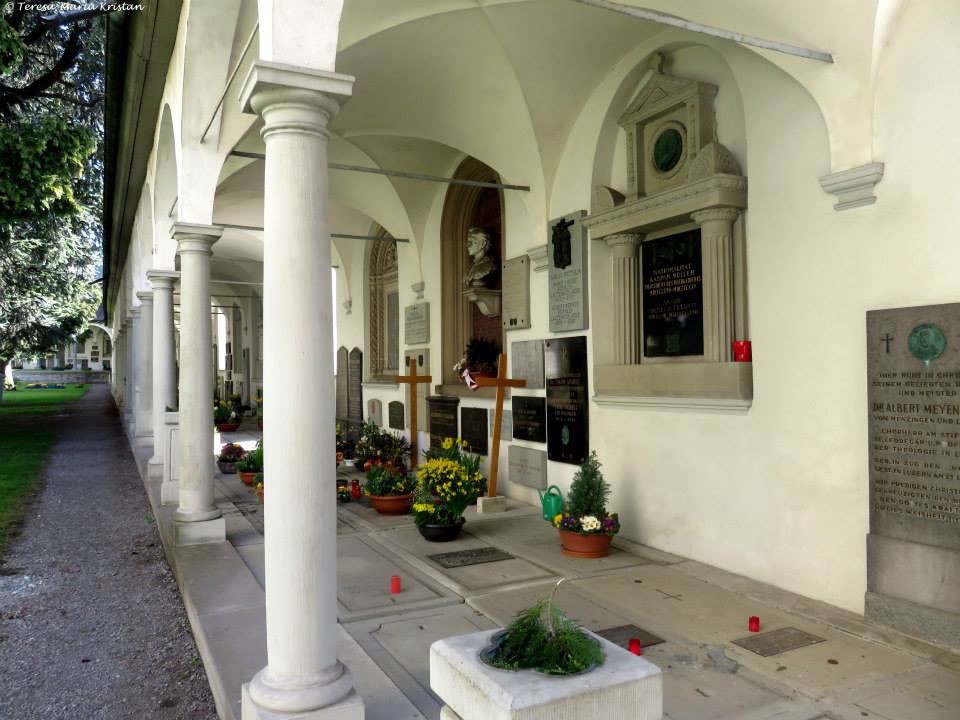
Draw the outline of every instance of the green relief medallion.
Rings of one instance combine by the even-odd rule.
[[[653,149],[653,162],[656,170],[663,173],[672,170],[679,162],[683,153],[683,138],[680,132],[673,128],[667,128],[656,138]]]
[[[912,355],[927,365],[942,355],[946,347],[946,338],[941,328],[935,324],[925,323],[913,328],[908,339],[908,349]]]
[[[563,425],[561,433],[561,441],[563,445],[568,445],[570,441],[570,431],[567,425]]]

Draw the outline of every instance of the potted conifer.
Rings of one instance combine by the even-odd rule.
[[[257,475],[263,472],[263,444],[261,439],[254,450],[249,452],[236,463],[236,468],[242,482],[249,486],[253,486]]]
[[[555,516],[553,521],[560,534],[563,554],[573,557],[590,559],[604,557],[608,554],[612,538],[621,530],[617,513],[608,514],[606,506],[610,491],[609,485],[605,480],[600,469],[601,465],[594,451],[590,453],[576,474],[567,497],[565,512]]]

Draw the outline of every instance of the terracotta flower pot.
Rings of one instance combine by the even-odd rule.
[[[236,474],[236,462],[218,461],[217,465],[221,473],[226,474]]]
[[[233,432],[237,431],[240,426],[239,422],[235,423],[216,423],[216,427],[219,432]]]
[[[575,532],[559,529],[563,554],[572,557],[586,559],[601,558],[607,556],[613,537],[602,533],[584,535]]]
[[[387,496],[370,496],[371,505],[378,513],[386,515],[404,515],[410,512],[412,493],[403,495]]]
[[[417,526],[420,533],[426,540],[433,542],[449,542],[454,540],[458,537],[466,519],[461,517],[458,523],[448,524],[426,524]]]
[[[245,485],[252,486],[254,485],[255,479],[258,473],[256,472],[249,472],[241,471],[238,473],[241,480]]]

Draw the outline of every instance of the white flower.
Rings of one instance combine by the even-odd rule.
[[[585,531],[589,532],[599,530],[601,526],[600,520],[594,516],[585,516],[581,518],[581,528]]]

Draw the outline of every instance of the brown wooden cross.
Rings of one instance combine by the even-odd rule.
[[[432,376],[428,375],[421,376],[417,375],[417,359],[411,356],[409,364],[409,375],[404,375],[395,376],[395,383],[411,385],[411,393],[410,424],[411,444],[410,459],[411,469],[416,469],[418,462],[418,441],[417,418],[418,399],[417,394],[417,385],[432,382]]]
[[[510,387],[521,388],[526,387],[526,380],[512,379],[506,377],[507,356],[501,353],[498,362],[498,373],[496,378],[484,377],[474,377],[479,387],[497,387],[496,397],[493,444],[491,458],[490,476],[488,486],[488,497],[497,497],[497,481],[503,405],[505,397],[505,388]]]

